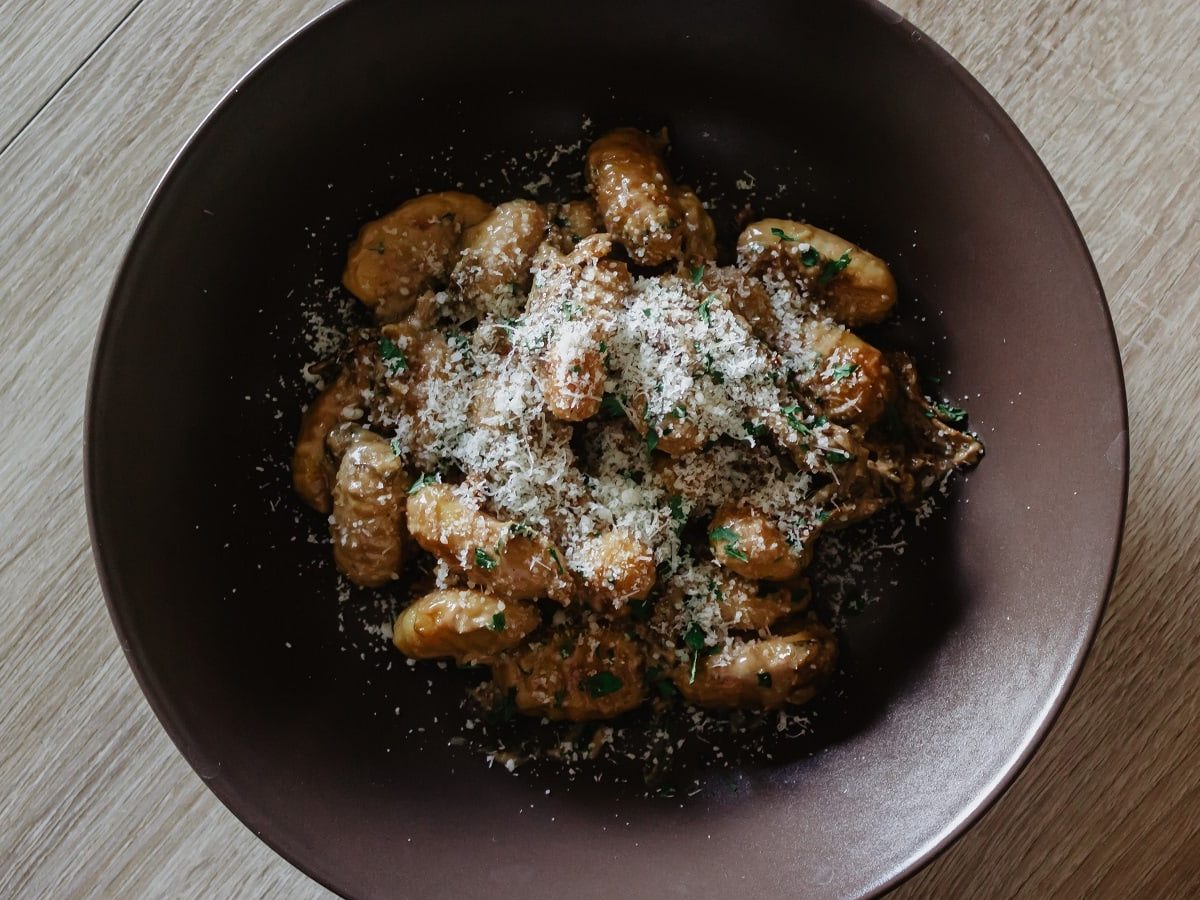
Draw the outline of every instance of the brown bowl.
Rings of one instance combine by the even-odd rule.
[[[948,55],[901,18],[868,0],[575,6],[534,0],[505,4],[363,0],[335,8],[270,55],[218,107],[176,161],[151,201],[120,273],[98,338],[88,408],[87,482],[94,549],[113,619],[132,667],[161,723],[205,782],[255,834],[328,887],[351,896],[729,896],[848,896],[896,885],[961,833],[1011,780],[1049,727],[1078,673],[1104,605],[1119,548],[1126,487],[1126,413],[1120,363],[1102,289],[1079,231],[1047,172],[999,106]],[[851,236],[891,262],[902,289],[901,315],[873,338],[914,352],[950,396],[963,396],[988,455],[932,520],[909,532],[907,552],[869,561],[863,587],[883,595],[850,625],[843,639],[845,671],[803,735],[771,741],[770,753],[698,751],[673,798],[645,790],[636,766],[587,765],[574,779],[545,763],[508,773],[452,739],[463,732],[460,696],[472,674],[405,666],[355,623],[382,615],[358,594],[339,603],[327,547],[304,540],[322,524],[289,495],[285,462],[304,392],[296,375],[308,351],[303,312],[336,284],[344,248],[360,222],[420,191],[481,184],[494,202],[549,174],[549,193],[577,185],[578,152],[526,159],[526,150],[576,143],[587,119],[592,133],[618,123],[671,128],[673,167],[716,200],[728,236],[738,180],[753,177],[760,212],[802,216]]]

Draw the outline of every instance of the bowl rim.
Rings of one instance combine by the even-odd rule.
[[[939,858],[981,818],[1014,783],[1056,724],[1092,650],[1115,584],[1126,525],[1129,485],[1129,421],[1127,388],[1118,339],[1104,288],[1087,242],[1062,192],[1034,148],[1000,104],[964,66],[920,28],[879,0],[849,0],[892,29],[906,31],[920,50],[941,65],[1018,154],[1028,176],[1038,182],[1086,259],[1089,275],[1107,332],[1109,353],[1115,361],[1121,431],[1113,444],[1120,451],[1121,477],[1117,520],[1110,526],[1112,538],[1105,586],[1083,630],[1073,659],[1039,714],[1038,722],[985,789],[945,827],[939,838],[917,849],[863,895],[874,898],[893,890]],[[130,267],[146,237],[145,225],[158,208],[184,162],[233,98],[305,35],[354,6],[359,0],[341,0],[305,21],[273,45],[215,103],[177,149],[145,201],[103,307],[91,357],[85,403],[83,446],[85,500],[92,556],[109,615],[128,664],[155,717],[202,783],[251,833],[298,870],[340,896],[347,896],[334,873],[326,872],[287,850],[266,829],[260,830],[250,819],[245,799],[222,778],[207,778],[200,772],[197,756],[175,716],[175,705],[163,691],[155,674],[142,665],[138,635],[116,601],[116,577],[105,554],[96,501],[96,483],[100,477],[94,446],[98,384],[112,350],[116,308],[128,282]]]

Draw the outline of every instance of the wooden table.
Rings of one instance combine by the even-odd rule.
[[[0,446],[0,897],[323,896],[327,894],[257,841],[205,789],[158,726],[126,666],[104,608],[89,549],[82,486],[82,416],[90,352],[104,299],[143,202],[177,149],[227,88],[267,49],[329,4],[324,0],[2,0],[0,19],[0,314],[5,333],[0,379],[4,415]],[[1128,378],[1132,444],[1132,479],[1127,535],[1116,590],[1085,672],[1055,730],[1013,787],[967,836],[898,892],[906,896],[1200,896],[1200,333],[1200,5],[1194,0],[900,0],[893,4],[968,66],[1000,101],[1042,155],[1080,221],[1108,292]]]

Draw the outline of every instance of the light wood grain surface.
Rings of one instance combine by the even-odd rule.
[[[29,0],[0,7],[0,314],[5,340],[0,362],[0,599],[0,897],[316,897],[328,895],[254,839],[206,790],[161,731],[134,683],[109,625],[91,561],[83,505],[80,444],[87,366],[102,304],[122,252],[157,176],[215,100],[269,47],[327,5],[329,0]],[[905,897],[1200,896],[1200,421],[1200,5],[1193,0],[1011,0],[898,0],[894,6],[960,59],[1000,101],[1042,155],[1080,221],[1108,292],[1126,369],[1131,412],[1132,472],[1127,535],[1114,597],[1084,675],[1054,731],[1012,788],[964,839],[897,892]]]

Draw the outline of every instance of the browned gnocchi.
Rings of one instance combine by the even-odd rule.
[[[498,595],[470,589],[446,589],[432,592],[412,602],[397,619],[393,628],[393,643],[404,655],[418,659],[432,659],[450,657],[463,664],[492,660],[501,653],[521,645],[540,623],[540,616],[535,604],[511,599],[506,600]]]
[[[455,190],[416,197],[362,228],[348,253],[343,285],[375,313],[375,327],[353,331],[339,355],[316,370],[327,383],[302,415],[292,463],[294,487],[304,502],[328,517],[335,566],[353,585],[379,589],[398,602],[391,643],[410,660],[447,660],[491,670],[486,694],[503,712],[575,722],[612,718],[649,703],[768,710],[808,702],[831,676],[838,660],[832,610],[813,586],[824,567],[813,560],[822,537],[895,505],[914,507],[951,473],[979,462],[983,447],[964,427],[966,412],[925,394],[909,357],[877,349],[851,329],[883,320],[897,302],[898,286],[883,260],[833,233],[790,219],[762,219],[742,229],[733,264],[720,264],[717,224],[697,192],[676,183],[666,163],[667,137],[621,127],[596,139],[583,161],[587,198],[485,200]]]
[[[404,522],[406,495],[410,482],[401,462],[392,451],[389,441],[364,428],[354,427],[349,431],[331,434],[329,441],[339,462],[333,490],[330,529],[335,566],[353,583],[362,587],[378,587],[398,577],[403,558],[406,533]]]

